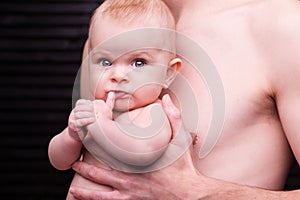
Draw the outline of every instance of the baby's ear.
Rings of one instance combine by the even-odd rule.
[[[169,62],[169,63],[168,67],[167,72],[165,83],[165,88],[168,88],[171,83],[172,83],[176,76],[178,72],[181,68],[182,62],[180,58],[175,58],[173,59]]]

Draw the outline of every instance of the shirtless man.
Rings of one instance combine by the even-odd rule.
[[[82,163],[75,164],[73,168],[83,176],[100,184],[108,184],[115,188],[114,191],[106,193],[78,188],[71,188],[71,193],[81,199],[214,199],[279,199],[300,199],[300,190],[286,192],[278,191],[283,188],[293,155],[300,161],[300,132],[298,126],[300,118],[300,25],[300,2],[296,0],[229,0],[217,1],[209,0],[205,1],[193,0],[186,1],[178,0],[165,0],[176,18],[177,24],[177,31],[188,36],[197,42],[210,56],[218,69],[225,89],[226,105],[226,112],[223,130],[216,146],[205,158],[199,159],[198,154],[203,134],[209,126],[212,111],[207,92],[200,78],[192,76],[193,72],[187,63],[183,63],[182,72],[190,81],[196,91],[202,124],[199,128],[199,142],[195,144],[190,157],[188,153],[171,166],[155,172],[144,174],[127,174],[115,171],[104,170]],[[175,125],[178,121],[178,115],[169,114],[169,118]],[[171,111],[176,108],[170,107]]]

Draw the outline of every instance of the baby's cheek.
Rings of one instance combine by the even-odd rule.
[[[106,100],[106,96],[100,92],[95,92],[95,99],[100,100]]]
[[[94,93],[95,99],[97,99],[106,100],[106,96],[103,86],[100,84],[99,84],[93,88],[96,88],[94,89]]]
[[[158,98],[159,97],[162,90],[162,87],[159,86],[155,84],[156,85],[150,85],[144,86],[135,91],[135,96],[137,96],[140,100],[141,101],[147,104],[155,102]]]
[[[98,71],[91,71],[89,82],[90,89],[92,93],[93,93],[95,97],[99,99],[101,96],[103,97],[105,85],[107,82],[106,78],[102,72],[101,74],[101,70],[96,70]]]

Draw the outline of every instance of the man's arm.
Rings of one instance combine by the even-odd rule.
[[[285,13],[285,15],[280,15],[274,20],[276,21],[272,36],[273,41],[268,41],[271,43],[273,42],[272,51],[270,51],[270,63],[272,63],[271,69],[269,71],[272,82],[272,89],[274,92],[275,99],[280,120],[285,133],[292,150],[299,164],[300,162],[300,132],[299,128],[300,116],[300,36],[300,26],[295,25],[300,23],[300,1],[295,1],[296,6],[290,8],[289,13]]]
[[[226,200],[230,200],[234,199],[241,200],[248,200],[252,199],[261,200],[295,200],[300,198],[300,190],[290,191],[286,192],[282,191],[271,191],[242,185],[234,184],[219,180],[214,179],[204,176],[197,171],[194,167],[191,156],[188,150],[181,158],[171,165],[163,169],[154,172],[141,174],[132,174],[124,173],[113,170],[107,170],[95,167],[83,162],[77,162],[73,167],[74,170],[84,177],[95,182],[112,186],[115,189],[111,192],[104,192],[75,187],[70,188],[70,192],[76,197],[80,199],[88,199],[92,200],[107,199],[131,199],[140,200],[144,199],[155,200],[161,199],[166,200],[217,200],[221,199]],[[180,117],[178,111],[166,97],[164,107],[171,123],[173,131],[176,127],[180,122]]]
[[[87,179],[103,184],[108,184],[115,189],[111,192],[107,192],[95,191],[88,189],[76,187],[71,187],[70,191],[76,198],[93,200],[106,199],[129,199],[142,200],[146,199],[153,200],[221,200],[230,200],[234,199],[241,200],[298,200],[300,196],[300,190],[286,192],[282,191],[272,191],[241,185],[234,184],[223,181],[210,178],[202,175],[197,172],[194,167],[189,153],[186,153],[185,155],[172,165],[164,169],[149,173],[139,174],[129,174],[120,172],[113,170],[107,170],[95,167],[86,163],[80,162],[76,163],[73,167],[74,170]]]

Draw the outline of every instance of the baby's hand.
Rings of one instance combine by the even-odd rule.
[[[113,116],[113,111],[112,113],[114,106],[115,100],[115,96],[114,92],[109,92],[107,96],[107,97],[106,101],[102,100],[96,100],[93,102],[94,106],[95,114],[97,119],[106,120],[112,120]]]
[[[76,102],[75,108],[72,111],[69,117],[68,127],[69,133],[70,136],[74,139],[78,141],[80,141],[85,137],[86,133],[85,127],[95,121],[94,108],[92,101],[88,100],[81,99]]]

